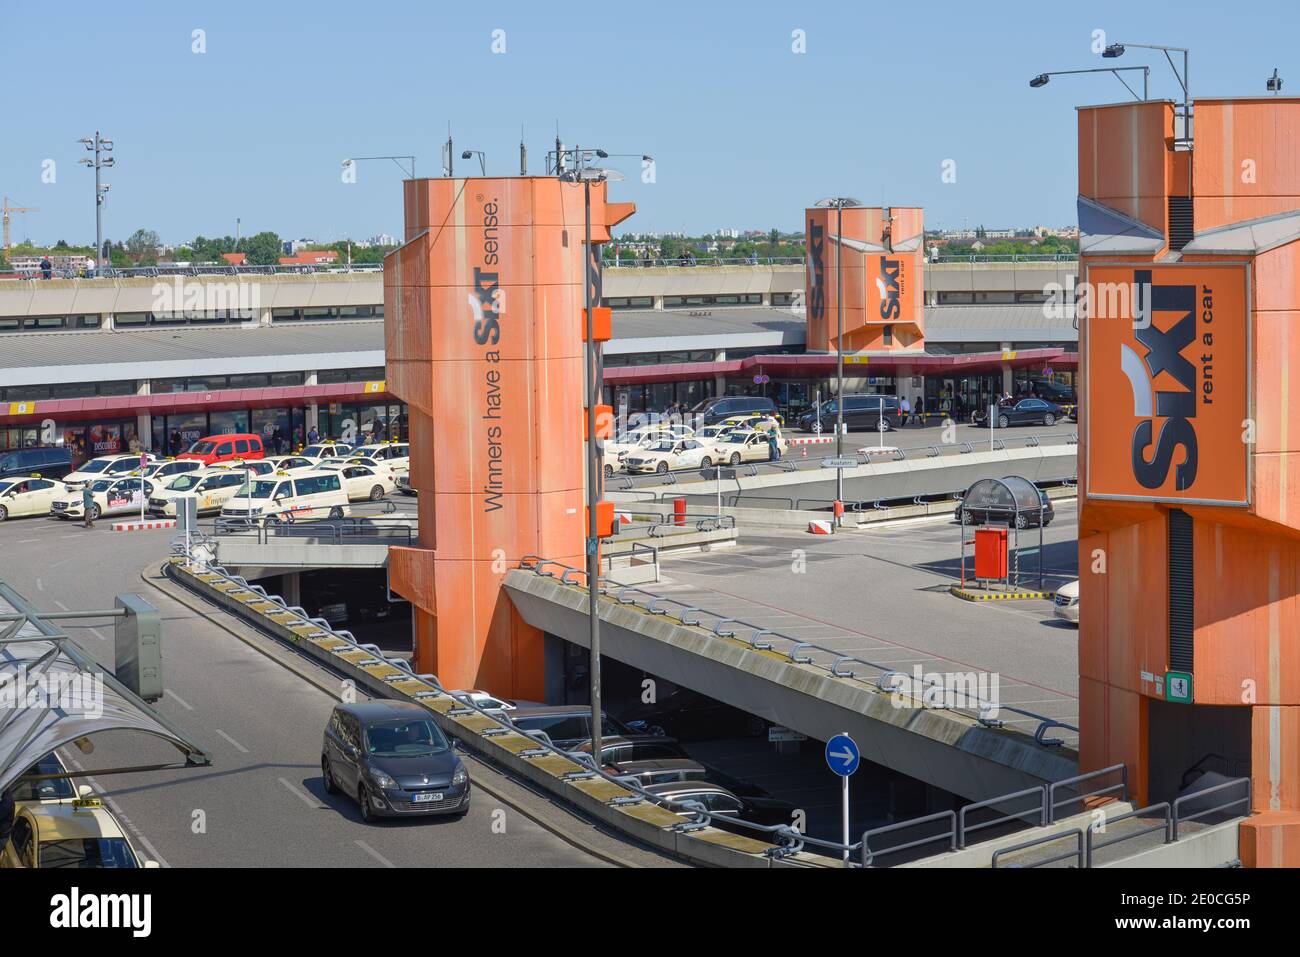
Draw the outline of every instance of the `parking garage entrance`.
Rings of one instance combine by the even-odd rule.
[[[1148,804],[1172,801],[1205,774],[1220,776],[1226,780],[1251,776],[1251,707],[1184,704],[1152,698],[1143,698],[1147,711],[1148,740],[1147,751]]]

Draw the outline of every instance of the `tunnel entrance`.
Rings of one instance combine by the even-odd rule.
[[[1148,803],[1171,801],[1203,775],[1212,774],[1230,778],[1250,776],[1251,734],[1251,707],[1245,706],[1186,705],[1155,699],[1148,699]]]

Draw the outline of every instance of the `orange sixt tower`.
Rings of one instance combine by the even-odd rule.
[[[842,210],[819,206],[805,210],[807,254],[806,272],[807,348],[811,351],[836,351],[839,279],[837,269],[842,257],[844,309],[844,352],[923,350],[924,320],[922,277],[924,258],[923,210],[911,207],[872,208],[847,206]],[[842,216],[843,236],[838,235]]]
[[[1240,826],[1240,857],[1247,866],[1300,866],[1300,422],[1289,371],[1300,366],[1300,162],[1293,147],[1300,130],[1300,101],[1273,97],[1196,100],[1192,136],[1183,135],[1174,104],[1154,101],[1079,109],[1079,207],[1086,318],[1081,324],[1082,372],[1079,530],[1081,763],[1085,771],[1125,762],[1141,803],[1161,802],[1214,782],[1248,778],[1253,815]],[[1245,798],[1244,785],[1217,791],[1216,799]]]
[[[409,405],[412,485],[419,491],[418,545],[390,549],[391,588],[411,601],[415,618],[415,664],[452,688],[486,687],[498,694],[543,699],[543,635],[523,622],[500,587],[506,572],[530,553],[582,568],[586,530],[584,368],[584,186],[548,177],[409,180],[404,185],[405,243],[384,260],[387,387]],[[631,204],[608,204],[604,182],[591,186],[593,254],[613,226],[634,212]],[[593,312],[594,339],[609,338],[609,311]]]

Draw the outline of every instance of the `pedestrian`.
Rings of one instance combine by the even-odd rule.
[[[43,256],[40,263],[40,268],[43,280],[50,280],[52,277],[52,264],[48,256]]]
[[[180,451],[181,439],[179,432],[174,429],[169,438],[168,445],[172,456],[178,455]]]
[[[319,439],[319,432],[314,424],[309,430],[307,434],[307,440],[308,444],[316,444]]]
[[[925,402],[924,397],[918,396],[914,403],[915,418],[916,424],[924,426]]]
[[[83,484],[82,489],[83,521],[84,527],[88,529],[93,528],[94,522],[94,512],[95,506],[93,494],[90,487],[90,483],[88,481]]]
[[[14,825],[16,810],[15,800],[11,790],[6,788],[0,794],[0,857],[2,857]]]
[[[767,441],[769,453],[769,461],[775,462],[780,460],[781,456],[779,441],[775,430],[770,430],[767,434]]]
[[[905,395],[899,399],[900,427],[905,426],[908,422],[910,415],[911,406]]]

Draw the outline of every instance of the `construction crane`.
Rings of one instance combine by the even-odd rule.
[[[10,225],[10,213],[21,213],[38,212],[39,208],[31,207],[11,206],[9,199],[6,195],[0,207],[0,213],[2,213],[3,235],[3,244],[1,248],[6,252],[12,248]]]

